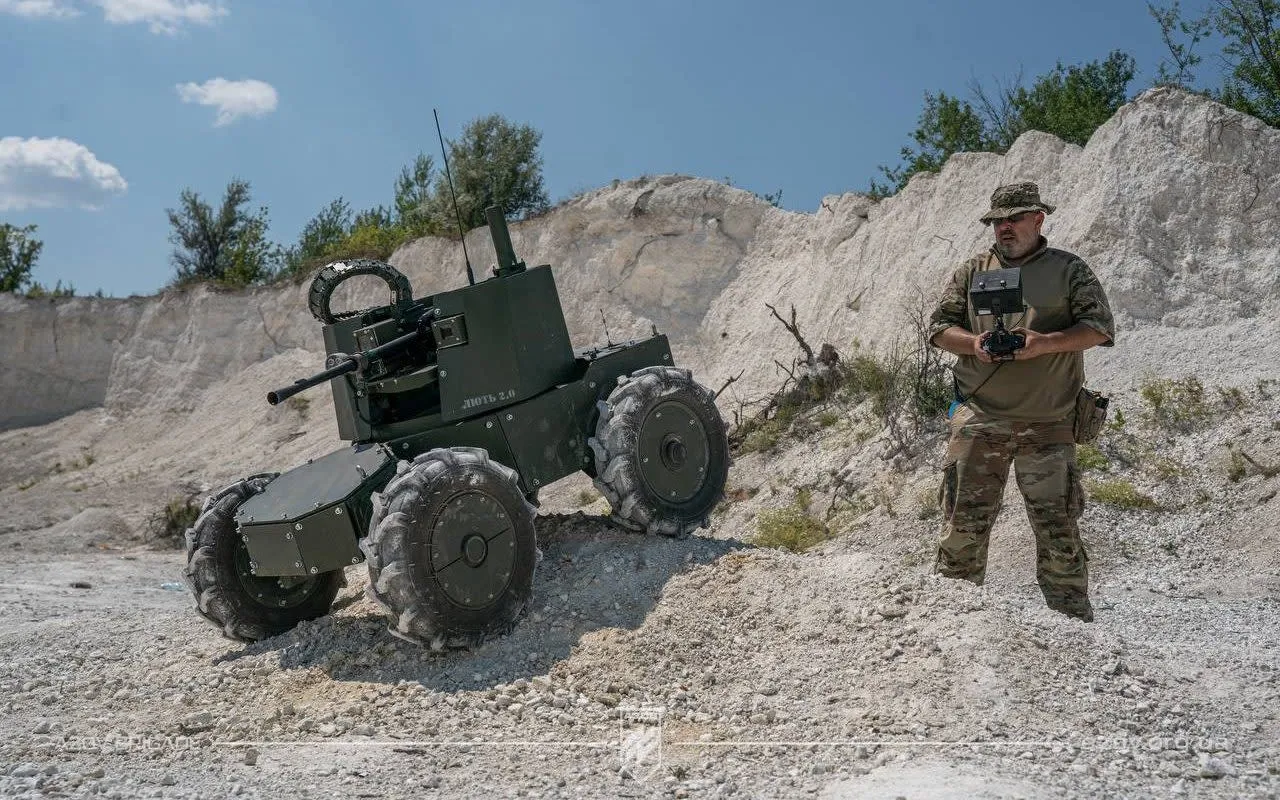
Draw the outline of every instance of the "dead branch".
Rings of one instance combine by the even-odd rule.
[[[713,396],[713,400],[717,399],[728,386],[737,381],[745,372],[745,368],[737,374],[739,375],[728,378],[721,387],[717,390]]]
[[[813,350],[799,332],[796,317],[796,311],[793,303],[791,307],[791,322],[789,323],[780,316],[775,308],[766,302],[766,307],[770,309],[774,317],[778,319],[783,325],[786,330],[792,334],[805,354],[806,358],[804,362],[812,366],[815,362]]]

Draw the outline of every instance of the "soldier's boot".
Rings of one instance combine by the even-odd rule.
[[[1046,604],[1050,609],[1081,620],[1085,622],[1094,622],[1094,615],[1092,605],[1086,593],[1080,592],[1064,592],[1056,588],[1047,588],[1042,585],[1042,592],[1045,598]]]

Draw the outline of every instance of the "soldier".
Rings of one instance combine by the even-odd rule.
[[[1087,555],[1076,524],[1085,504],[1075,458],[1074,407],[1084,381],[1083,350],[1114,344],[1114,323],[1104,290],[1088,265],[1074,254],[1050,247],[1040,232],[1045,218],[1055,207],[1041,201],[1037,184],[1026,182],[998,187],[980,221],[993,227],[995,241],[989,250],[962,263],[949,278],[930,320],[930,344],[959,356],[954,370],[958,408],[954,403],[940,495],[945,527],[938,544],[935,571],[947,577],[966,579],[980,585],[984,582],[990,531],[999,512],[1011,460],[1036,540],[1038,581],[1048,607],[1088,622],[1094,618],[1088,594]],[[975,272],[1019,266],[1026,310],[1022,315],[1006,315],[1006,327],[1025,336],[1025,347],[996,361],[981,346],[994,327],[994,316],[977,317],[969,303],[969,288]]]

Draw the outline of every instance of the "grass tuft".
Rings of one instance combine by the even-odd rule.
[[[185,534],[187,529],[194,525],[200,513],[202,504],[196,501],[193,494],[170,499],[167,504],[148,519],[148,527],[152,540],[171,547],[185,547]]]
[[[1154,499],[1138,491],[1130,481],[1120,479],[1105,481],[1090,481],[1085,483],[1091,498],[1105,504],[1128,509],[1155,509],[1160,507]]]
[[[1095,445],[1090,443],[1078,446],[1076,455],[1077,463],[1082,470],[1107,471],[1110,467],[1110,459]]]
[[[826,525],[809,514],[801,496],[790,505],[782,508],[765,511],[756,518],[757,532],[752,541],[756,546],[784,549],[797,553],[803,552],[831,538],[832,534]]]

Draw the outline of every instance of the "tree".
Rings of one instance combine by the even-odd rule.
[[[1194,69],[1203,59],[1193,51],[1196,45],[1207,36],[1210,24],[1207,18],[1187,21],[1182,18],[1179,3],[1175,0],[1169,8],[1161,8],[1148,3],[1148,10],[1161,29],[1161,38],[1173,60],[1172,66],[1163,59],[1157,68],[1156,85],[1189,89],[1194,76]],[[1176,40],[1179,35],[1187,39],[1186,43]]]
[[[395,224],[406,231],[418,235],[424,235],[435,231],[436,226],[432,216],[433,196],[434,162],[430,156],[420,153],[411,166],[404,167],[395,184],[395,196],[394,200],[396,212]]]
[[[180,284],[195,281],[211,280],[241,286],[271,278],[280,256],[279,249],[265,238],[268,229],[267,208],[261,208],[254,214],[245,208],[250,199],[250,184],[246,181],[234,179],[227,185],[220,209],[216,212],[191,189],[186,189],[180,194],[180,210],[166,209],[172,229],[169,240],[175,247],[170,258],[176,269],[176,282]]]
[[[881,165],[880,170],[888,180],[889,184],[881,184],[873,178],[870,194],[877,197],[884,197],[902,190],[912,175],[922,171],[938,171],[950,156],[958,152],[989,150],[992,146],[981,118],[969,103],[940,92],[935,95],[926,92],[924,108],[918,118],[918,126],[911,136],[919,150],[904,146],[900,152],[903,163],[894,170]]]
[[[1280,127],[1280,2],[1276,0],[1217,0],[1217,8],[1210,12],[1218,32],[1227,41],[1222,51],[1231,67],[1219,96],[1225,104],[1256,117],[1274,127]]]
[[[233,238],[227,254],[227,266],[220,280],[233,286],[244,286],[268,280],[273,277],[279,264],[281,255],[279,246],[269,241],[266,236],[268,229],[267,211],[264,207],[255,215],[246,217]]]
[[[1012,104],[1020,129],[1014,137],[1030,130],[1044,131],[1069,142],[1083,146],[1097,129],[1110,118],[1128,100],[1127,89],[1136,71],[1136,63],[1132,57],[1120,51],[1113,51],[1104,61],[1066,68],[1059,62],[1053,71],[1037,79],[1030,89],[1018,88]],[[1007,149],[1014,141],[999,143]]]
[[[542,134],[528,125],[516,125],[495,114],[474,120],[467,125],[460,139],[448,144],[449,162],[457,193],[458,214],[465,230],[486,225],[485,209],[492,204],[501,207],[508,218],[531,215],[545,211],[550,205],[541,174],[542,162],[537,150]],[[433,216],[442,228],[453,228],[454,212],[446,175],[438,173],[432,206]]]
[[[422,233],[411,228],[407,229],[395,223],[392,213],[381,205],[357,214],[347,236],[342,243],[329,251],[329,257],[354,258],[366,258],[386,260],[402,242]]]
[[[1211,26],[1223,38],[1222,57],[1226,68],[1222,86],[1207,93],[1226,105],[1253,116],[1274,127],[1280,127],[1280,0],[1215,0],[1202,16],[1189,21],[1182,18],[1178,3],[1174,2],[1166,9],[1148,4],[1148,8],[1161,28],[1162,37],[1179,72],[1171,73],[1162,64],[1158,81],[1186,87],[1192,79],[1191,69],[1201,61],[1192,51],[1194,45],[1205,39]],[[1174,41],[1175,32],[1189,38],[1186,44]]]
[[[925,104],[911,137],[917,146],[901,149],[902,164],[895,168],[879,167],[889,183],[884,185],[873,179],[868,194],[878,198],[900,191],[917,172],[937,172],[954,153],[981,151],[1004,153],[1026,131],[1040,130],[1081,146],[1127,99],[1127,87],[1137,70],[1133,57],[1116,50],[1104,60],[1065,68],[1060,62],[1055,69],[1034,79],[1030,87],[1022,86],[1021,76],[991,92],[975,82],[970,87],[974,103],[941,93],[925,95]]]
[[[4,222],[0,227],[0,291],[7,292],[20,291],[30,283],[32,272],[44,243],[32,237],[38,227],[33,224],[20,228]]]
[[[291,275],[305,269],[311,264],[324,257],[325,253],[347,237],[350,227],[351,209],[343,198],[339,197],[328,204],[314,217],[305,224],[299,236],[298,242],[283,252],[283,273]]]

